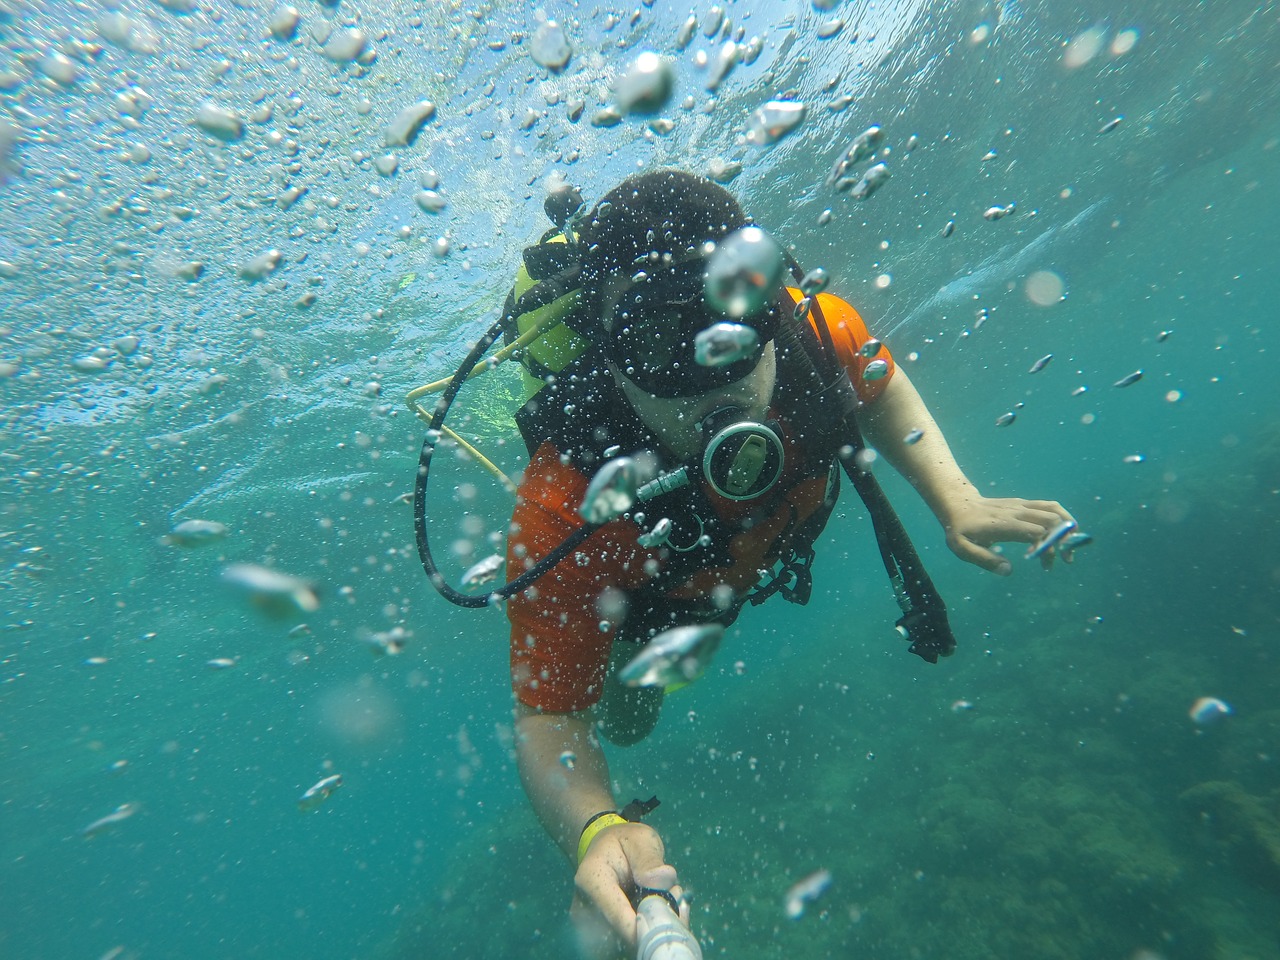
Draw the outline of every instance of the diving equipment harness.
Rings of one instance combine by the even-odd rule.
[[[460,444],[513,493],[516,485],[469,443],[444,424],[448,414],[465,381],[518,354],[529,372],[528,354],[540,338],[563,324],[576,337],[563,312],[544,309],[569,302],[578,274],[569,215],[558,224],[564,245],[552,251],[550,276],[539,279],[519,296],[510,295],[501,318],[475,343],[452,377],[413,390],[406,399],[412,412],[429,425],[420,454],[413,499],[415,533],[419,557],[432,585],[451,603],[473,609],[499,602],[530,588],[604,524],[586,522],[540,560],[504,585],[482,594],[464,594],[449,584],[433,558],[427,535],[427,489],[433,457],[443,436]],[[880,552],[902,614],[894,626],[910,643],[909,650],[932,664],[956,648],[944,605],[901,523],[875,477],[857,464],[856,453],[865,447],[853,410],[857,406],[852,386],[838,362],[835,348],[815,296],[800,303],[818,314],[818,337],[805,340],[799,330],[805,312],[783,320],[826,387],[839,393],[829,404],[838,408],[836,458],[869,510]],[[715,410],[702,421],[705,444],[699,460],[666,472],[637,488],[636,506],[689,486],[700,473],[717,494],[731,500],[752,500],[773,488],[782,474],[786,454],[776,424],[756,422],[732,407]],[[809,597],[814,542],[822,522],[810,536],[791,546],[773,580],[758,587],[748,598],[755,605],[778,591],[791,602],[806,603]],[[519,415],[516,419],[532,454],[547,436],[530,438]],[[429,411],[418,400],[433,391],[441,394]],[[509,343],[486,360],[490,348],[505,333]],[[517,320],[543,311],[527,329],[518,329]],[[790,270],[798,281],[804,274],[798,264],[788,255]],[[533,250],[548,246],[549,233]],[[693,547],[666,544],[679,552]],[[541,380],[555,378],[539,370]],[[526,250],[525,264],[533,262]],[[811,348],[808,340],[821,339]]]

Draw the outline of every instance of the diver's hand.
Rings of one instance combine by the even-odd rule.
[[[1074,519],[1058,502],[1015,498],[986,498],[975,494],[951,505],[943,520],[948,546],[961,559],[1003,576],[1009,575],[1012,571],[1010,560],[989,548],[1003,542],[1037,543],[1063,522]],[[1048,549],[1040,557],[1042,566],[1049,570],[1054,558],[1054,550]]]
[[[646,824],[633,822],[607,827],[595,837],[575,875],[575,895],[570,914],[578,935],[582,956],[598,960],[633,954],[637,945],[636,914],[628,896],[638,887],[668,890],[681,902],[680,918],[688,926],[689,912],[673,866],[665,863],[664,845],[657,832]]]

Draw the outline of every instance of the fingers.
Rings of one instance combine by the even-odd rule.
[[[959,519],[954,525],[957,532],[985,545],[1003,541],[1013,541],[1031,543],[1037,542],[1066,520],[1075,521],[1065,511],[1057,512],[1037,507],[1042,501],[992,500],[985,503],[983,508]]]
[[[574,906],[579,908],[575,922],[582,934],[590,936],[593,930],[589,917],[593,912],[598,920],[603,920],[604,926],[630,946],[635,947],[635,912],[623,887],[624,883],[630,886],[630,877],[620,876],[614,865],[603,857],[587,857],[575,875],[576,898]]]
[[[575,874],[576,893],[573,912],[575,924],[584,935],[589,935],[592,915],[632,949],[636,944],[636,915],[629,898],[630,891],[637,885],[676,891],[677,876],[674,867],[665,863],[663,843],[655,830],[639,823],[612,826],[603,831],[591,845],[585,858]]]
[[[958,535],[953,538],[949,538],[949,544],[954,553],[965,561],[1002,576],[1009,576],[1012,571],[1011,565],[1006,558],[962,535]]]
[[[948,545],[962,559],[997,574],[1008,576],[1013,570],[1009,560],[990,548],[1000,542],[1039,543],[1066,521],[1074,522],[1074,518],[1056,501],[1026,500],[1015,498],[985,498],[975,502],[971,501],[961,514],[951,517],[948,529]],[[1052,567],[1056,553],[1052,548],[1041,552],[1039,556],[1042,567],[1047,570]]]
[[[1037,543],[1061,522],[1054,517],[1042,517],[1035,520],[1024,520],[1011,524],[1000,532],[1004,535],[998,538],[1003,541],[1013,541],[1027,543]]]
[[[1056,501],[1028,500],[1017,498],[985,498],[977,503],[994,515],[1005,514],[1043,525],[1055,526],[1064,521],[1074,519],[1071,514]]]
[[[1040,514],[1046,518],[1039,533],[1033,543],[1040,541],[1065,522],[1075,523],[1074,517],[1055,501],[1027,501],[1028,505],[1036,509]],[[1051,547],[1040,554],[1039,558],[1042,569],[1046,571],[1051,570],[1057,555],[1057,550]],[[1070,562],[1070,556],[1064,556],[1064,562]]]
[[[1017,512],[1016,517],[1021,523],[1033,525],[1039,532],[1036,539],[1071,518],[1048,510],[1025,508]]]
[[[1056,501],[1030,500],[1021,501],[1034,509],[1052,514],[1056,519],[1055,523],[1074,519],[1070,513]]]
[[[634,878],[637,885],[652,889],[671,890],[677,881],[676,869],[668,864],[663,864],[657,868],[644,870],[638,870],[634,872]]]
[[[1047,528],[1034,521],[1018,518],[1010,515],[986,518],[985,522],[974,524],[957,524],[953,529],[954,535],[984,547],[1000,542],[1013,542],[1033,543],[1044,537]]]

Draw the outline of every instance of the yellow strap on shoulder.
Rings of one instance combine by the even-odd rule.
[[[577,861],[580,866],[585,857],[591,843],[600,832],[609,827],[629,822],[617,813],[610,812],[598,815],[590,820],[584,828],[579,840]]]

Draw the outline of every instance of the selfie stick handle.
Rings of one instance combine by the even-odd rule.
[[[638,919],[638,941],[637,960],[702,960],[702,953],[697,940],[683,923],[665,898],[659,895],[649,895],[642,898],[636,908]]]

